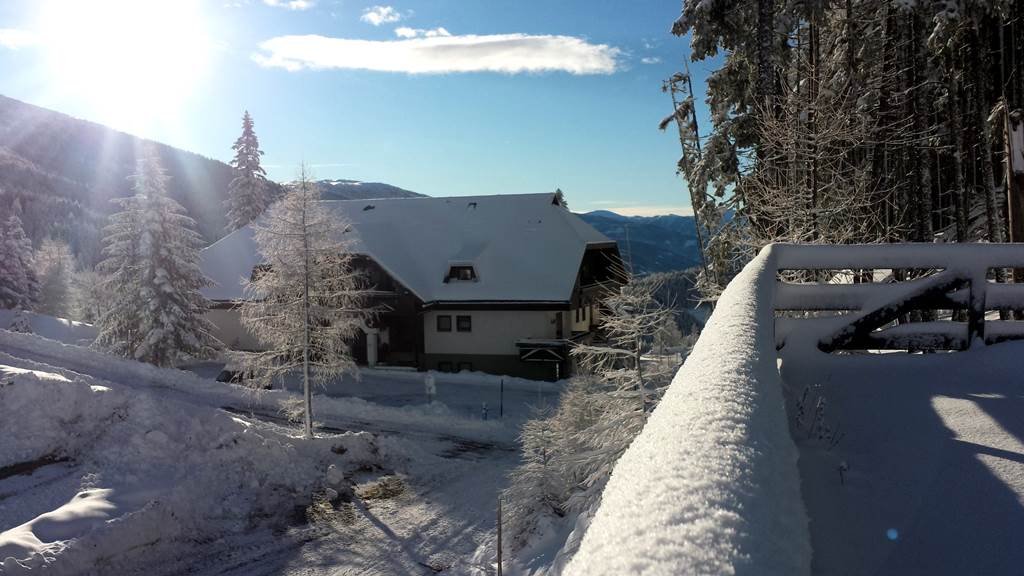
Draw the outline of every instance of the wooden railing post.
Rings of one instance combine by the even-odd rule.
[[[984,271],[980,274],[973,274],[970,280],[969,289],[968,328],[968,338],[967,347],[970,348],[977,337],[984,341],[985,335],[985,292],[987,282]]]

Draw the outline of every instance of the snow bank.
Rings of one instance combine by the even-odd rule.
[[[89,345],[94,341],[98,331],[93,325],[62,318],[58,318],[27,311],[23,313],[28,319],[32,332],[43,337],[68,344]],[[7,309],[0,309],[0,329],[7,329],[20,311]]]
[[[76,574],[101,566],[106,573],[125,573],[144,558],[150,564],[162,554],[172,559],[182,548],[222,534],[286,524],[297,507],[308,504],[314,491],[337,488],[347,472],[378,464],[378,451],[372,434],[350,433],[308,441],[293,439],[277,429],[247,422],[210,406],[172,399],[151,389],[136,389],[118,382],[106,387],[85,376],[51,375],[0,367],[0,406],[4,406],[0,467],[59,459],[80,475],[80,486],[62,506],[19,499],[13,509],[0,508],[0,574],[18,574],[45,566],[47,574]]]
[[[718,574],[797,575],[810,573],[811,551],[807,517],[801,497],[796,448],[789,434],[774,346],[772,293],[776,269],[771,248],[767,248],[730,283],[696,345],[644,429],[616,465],[603,494],[601,505],[566,573],[570,575],[621,574]]]

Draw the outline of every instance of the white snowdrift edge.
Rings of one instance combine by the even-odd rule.
[[[617,463],[603,494],[601,504],[579,550],[566,570],[566,575],[679,574],[798,575],[810,573],[811,550],[807,517],[801,495],[797,463],[798,453],[788,429],[773,336],[773,292],[776,268],[771,246],[766,248],[728,285],[696,345],[643,430]]]

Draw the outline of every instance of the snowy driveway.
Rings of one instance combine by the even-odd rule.
[[[823,575],[920,574],[1019,574],[1024,563],[1024,455],[1024,343],[1017,341],[959,353],[916,355],[897,354],[832,356],[820,353],[801,355],[783,352],[782,370],[793,435],[799,446],[803,496],[811,522],[814,573]]]

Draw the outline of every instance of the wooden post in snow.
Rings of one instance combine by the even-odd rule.
[[[498,498],[497,517],[497,527],[496,550],[497,569],[496,572],[497,576],[502,576],[503,555],[502,546],[502,508],[501,497],[500,494]]]

